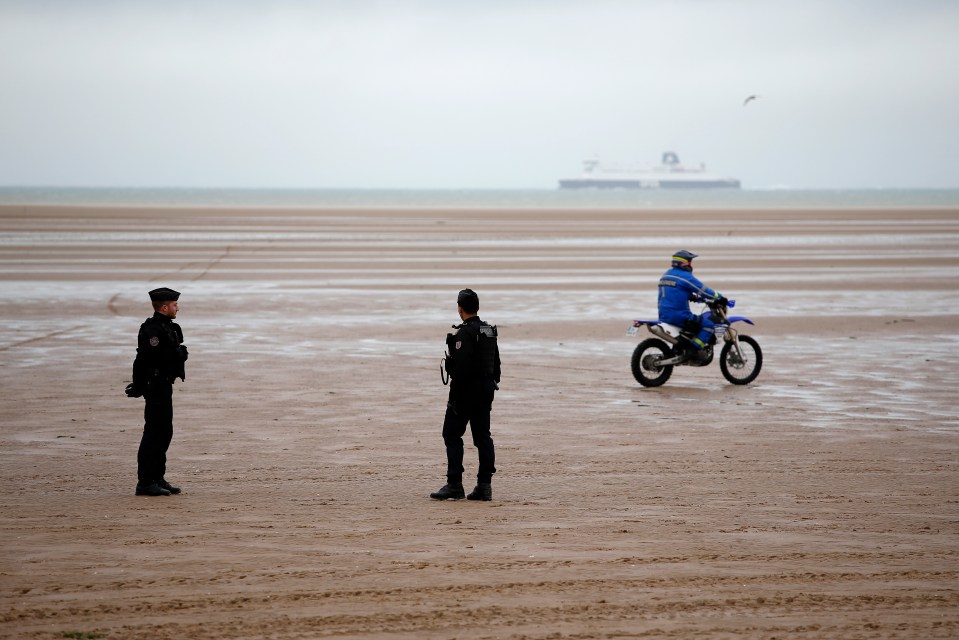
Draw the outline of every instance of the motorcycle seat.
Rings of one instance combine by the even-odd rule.
[[[679,337],[682,332],[681,327],[675,325],[660,321],[659,325],[664,331],[664,332],[673,337]]]

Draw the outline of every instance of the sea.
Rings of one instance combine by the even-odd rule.
[[[698,209],[791,208],[806,209],[829,208],[959,208],[959,189],[844,189],[810,190],[786,189],[672,190],[453,189],[267,189],[245,188],[129,188],[17,187],[0,187],[0,205],[169,206],[340,208],[517,208],[580,209],[694,208]]]

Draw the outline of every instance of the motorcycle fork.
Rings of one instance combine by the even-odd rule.
[[[740,362],[744,361],[738,338],[738,332],[730,326],[727,329],[724,337],[725,341],[733,343],[733,351],[735,356]]]

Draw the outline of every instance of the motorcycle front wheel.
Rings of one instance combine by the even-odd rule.
[[[755,339],[745,335],[738,335],[739,350],[734,342],[728,342],[724,345],[720,357],[720,368],[723,375],[730,383],[737,385],[745,385],[755,380],[761,370],[763,359],[761,348]]]
[[[670,377],[673,371],[673,365],[659,366],[659,361],[672,357],[672,352],[667,343],[660,339],[650,338],[639,343],[633,353],[631,363],[632,372],[637,382],[646,387],[654,387],[663,385]]]

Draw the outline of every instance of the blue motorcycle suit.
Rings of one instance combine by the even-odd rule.
[[[713,332],[714,324],[709,317],[693,314],[689,307],[689,301],[711,302],[720,298],[721,294],[707,287],[689,271],[674,267],[666,271],[659,281],[658,311],[659,321],[685,328],[698,326],[700,330],[692,342],[696,348],[703,349]]]

